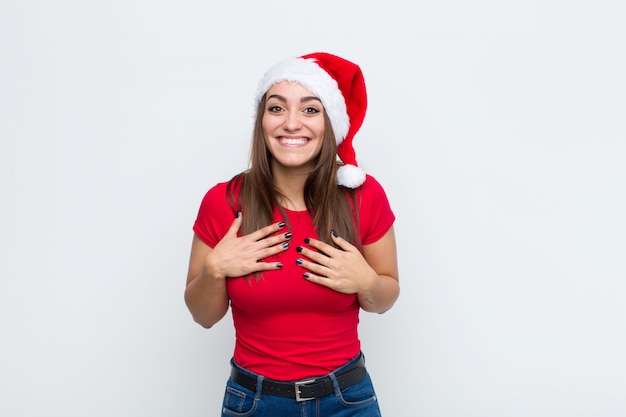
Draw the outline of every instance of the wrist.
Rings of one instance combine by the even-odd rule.
[[[371,298],[371,296],[375,291],[375,290],[378,285],[380,280],[380,276],[376,272],[372,270],[372,272],[364,282],[364,284],[361,289],[357,292],[358,296],[362,298]]]
[[[226,279],[226,275],[219,267],[219,263],[215,262],[209,254],[205,260],[201,274],[206,279],[210,281],[222,281]]]

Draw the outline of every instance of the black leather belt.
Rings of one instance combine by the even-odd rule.
[[[327,395],[334,392],[332,381],[329,375],[300,381],[288,382],[278,381],[270,379],[264,379],[262,383],[262,394],[293,398],[297,401],[304,401]],[[365,377],[366,373],[365,363],[363,355],[357,362],[341,373],[337,374],[336,376],[340,389],[346,388],[359,382]],[[257,378],[253,376],[243,373],[233,366],[231,372],[231,377],[233,381],[250,390],[256,391],[257,385]]]

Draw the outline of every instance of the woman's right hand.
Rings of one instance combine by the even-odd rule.
[[[255,272],[280,269],[282,265],[277,262],[264,262],[266,258],[284,251],[292,234],[286,233],[275,234],[285,227],[283,223],[277,223],[267,226],[247,235],[239,237],[237,234],[242,224],[242,216],[240,215],[233,222],[228,231],[212,249],[195,234],[193,238],[185,294],[185,300],[194,320],[206,328],[210,328],[225,315],[229,307],[229,298],[226,287],[226,278],[245,276]]]
[[[287,249],[289,245],[290,233],[275,234],[286,226],[283,222],[271,224],[247,235],[239,237],[238,232],[242,225],[243,217],[240,212],[226,234],[207,255],[204,262],[203,269],[215,278],[239,277],[248,275],[255,272],[280,269],[283,265],[278,262],[265,262],[264,259],[277,254]]]

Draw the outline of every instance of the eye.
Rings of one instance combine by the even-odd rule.
[[[307,107],[304,109],[304,113],[309,115],[313,115],[319,113],[320,111],[318,108],[314,107]]]
[[[271,113],[277,113],[281,111],[282,111],[282,107],[277,105],[271,105],[267,107],[267,111]]]

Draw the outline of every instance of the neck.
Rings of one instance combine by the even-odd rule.
[[[304,170],[287,170],[274,166],[272,169],[273,180],[276,187],[281,193],[283,196],[279,198],[279,203],[284,207],[291,210],[298,211],[306,210],[306,206],[304,198],[304,187],[309,174],[309,172]]]

